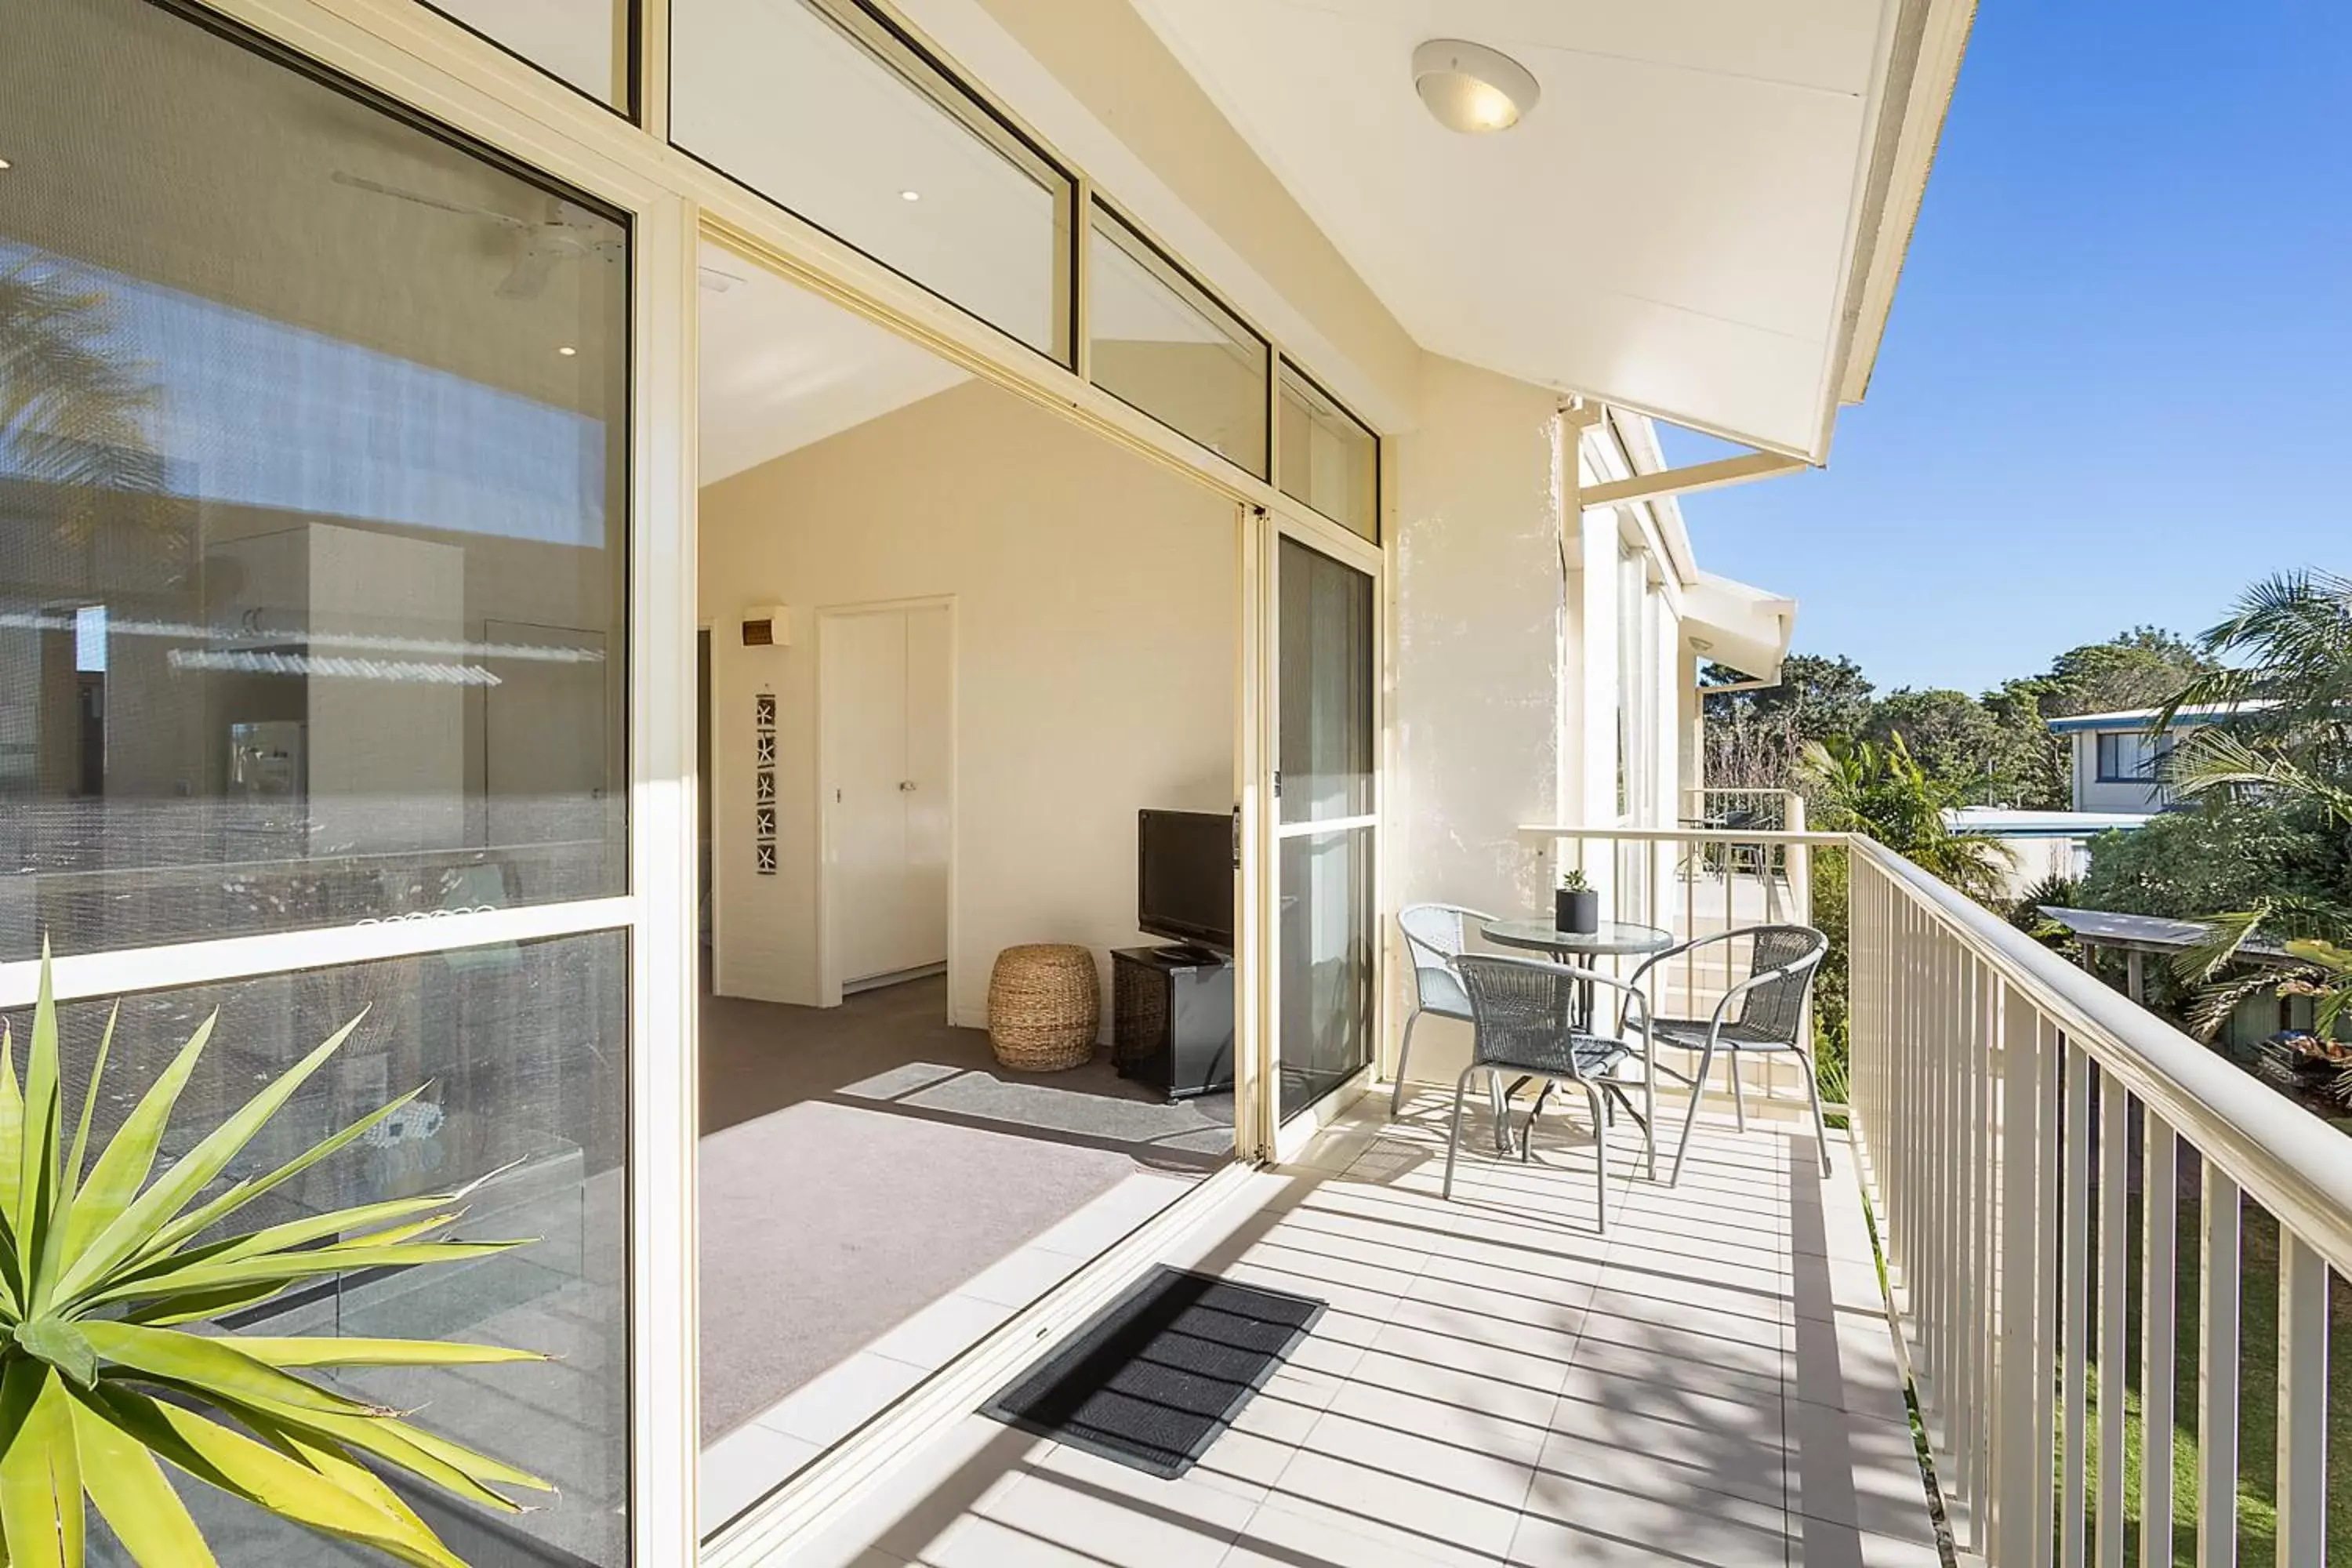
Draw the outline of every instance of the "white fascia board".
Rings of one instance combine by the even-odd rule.
[[[1839,410],[1863,401],[1869,385],[1972,29],[1977,0],[1909,0],[1889,6],[1885,63],[1869,109],[1874,124],[1870,156],[1858,172],[1854,210],[1822,395],[1823,409],[1814,463],[1825,462]]]
[[[1701,656],[1763,680],[1777,680],[1790,647],[1798,608],[1796,600],[1730,579],[1702,572],[1685,595],[1686,609],[1682,621],[1685,636],[1707,643]]]

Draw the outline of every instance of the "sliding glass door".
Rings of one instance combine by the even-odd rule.
[[[1277,547],[1276,605],[1276,998],[1279,1118],[1287,1122],[1357,1074],[1372,1059],[1378,965],[1375,885],[1375,584],[1373,576],[1293,538],[1282,537]]]

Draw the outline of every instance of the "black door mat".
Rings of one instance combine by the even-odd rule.
[[[1302,1341],[1328,1306],[1321,1300],[1232,1283],[1218,1277],[1160,1267],[1102,1310],[1060,1349],[992,1397],[982,1414],[1163,1479],[1175,1479],[1195,1463]]]

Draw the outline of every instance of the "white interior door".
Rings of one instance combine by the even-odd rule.
[[[949,839],[948,614],[944,607],[850,614],[831,618],[824,642],[824,737],[831,786],[830,900],[840,979],[845,985],[946,962]]]
[[[945,963],[948,952],[950,779],[950,638],[949,612],[943,605],[908,611],[904,617],[906,632],[905,770],[906,856],[904,925],[909,960],[898,967],[912,968]]]

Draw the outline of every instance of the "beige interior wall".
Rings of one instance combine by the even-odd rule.
[[[825,607],[941,595],[955,602],[955,839],[951,877],[950,1005],[956,1022],[983,1024],[989,968],[1003,946],[1026,942],[1083,942],[1108,973],[1108,949],[1145,942],[1135,927],[1135,811],[1145,806],[1226,812],[1233,805],[1236,526],[1232,505],[993,387],[973,383],[946,392],[706,488],[700,500],[701,613],[712,626],[716,988],[722,994],[809,1005],[819,1001],[816,900],[819,845],[815,612]],[[761,689],[778,695],[778,871],[753,872],[753,695]],[[743,608],[777,602],[793,607],[793,646],[746,649],[739,630]]]
[[[1553,481],[1556,394],[1434,355],[1426,362],[1417,428],[1397,440],[1394,735],[1388,847],[1396,904],[1438,900],[1500,914],[1533,909],[1549,892],[1543,864],[1518,839],[1518,825],[1552,818],[1558,805],[1563,595],[1559,503]],[[1425,1018],[1415,1030],[1412,1077],[1449,1082],[1466,1058],[1467,1026]],[[1402,994],[1389,1016],[1402,1023],[1411,997]],[[1401,966],[1397,984],[1410,987],[1410,971]]]

